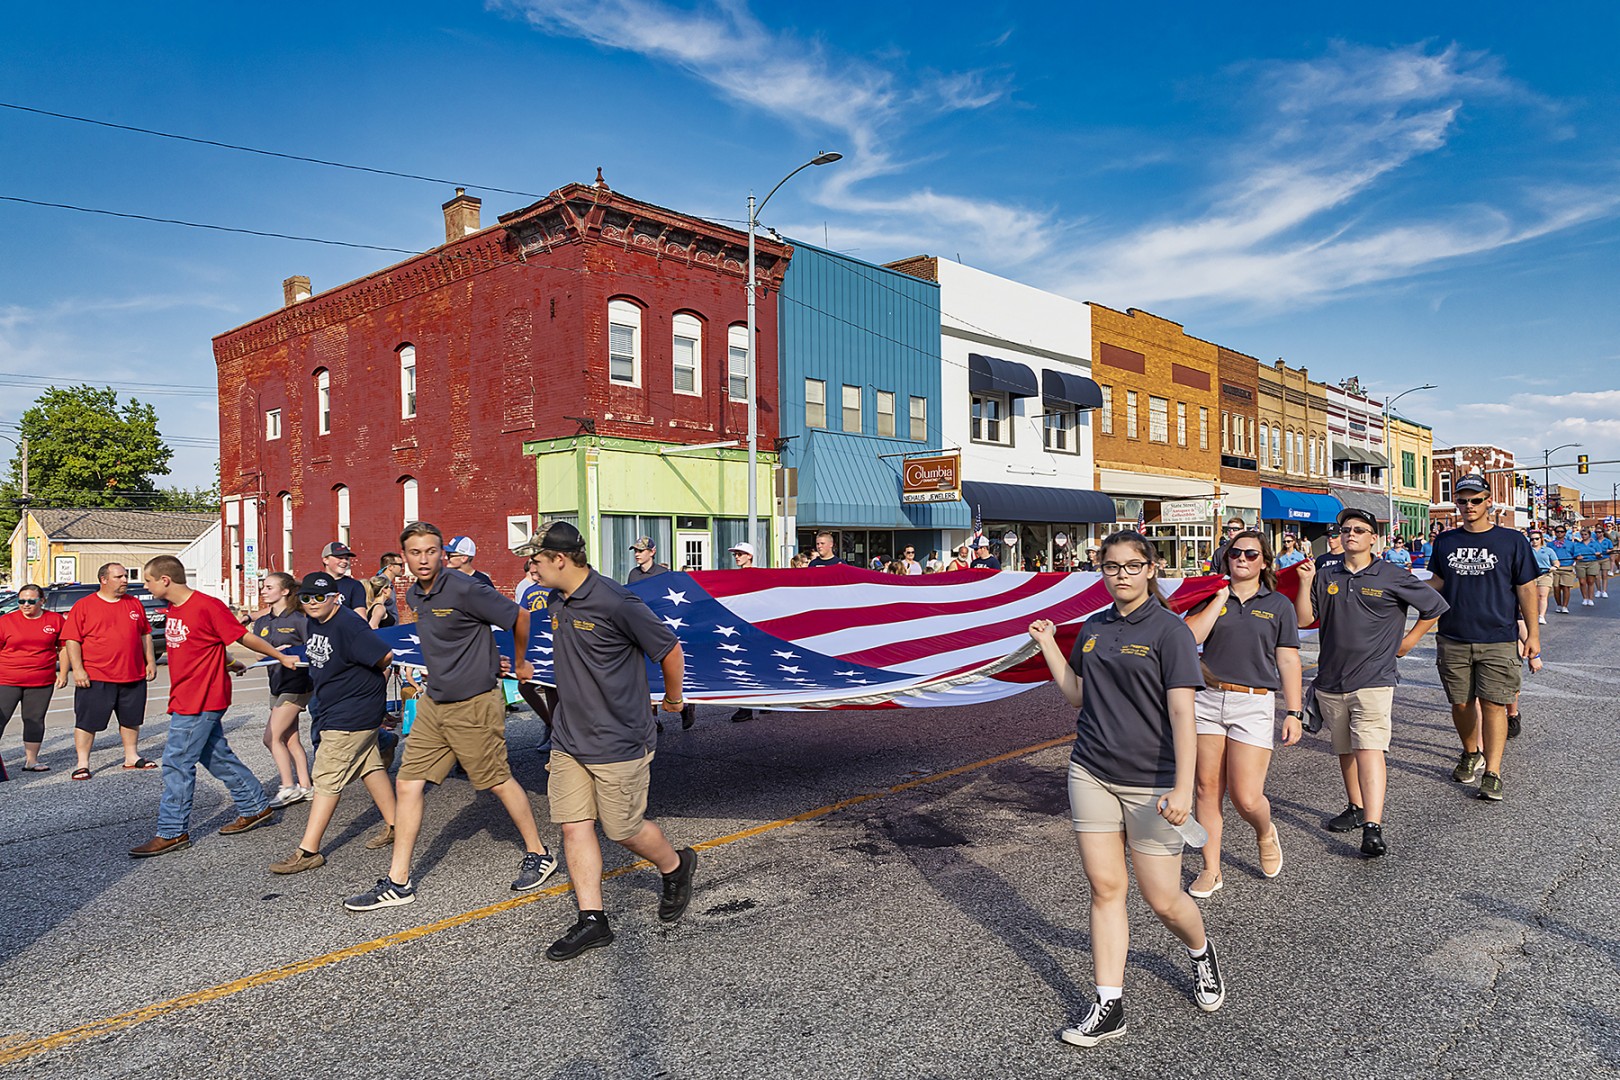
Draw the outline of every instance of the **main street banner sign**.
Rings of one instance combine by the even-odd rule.
[[[929,503],[961,500],[961,461],[959,452],[925,457],[911,457],[904,460],[902,470],[902,503]]]

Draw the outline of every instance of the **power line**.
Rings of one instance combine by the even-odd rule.
[[[186,384],[147,382],[131,380],[121,380],[106,382],[97,379],[74,376],[43,376],[29,373],[0,371],[0,378],[6,378],[49,381],[54,383],[67,382],[140,388],[156,388],[193,389],[214,394],[217,388],[196,384]]]
[[[480,190],[538,199],[546,197],[541,194],[421,175],[406,172],[334,161],[302,155],[276,151],[196,137],[57,112],[8,102],[0,102],[0,107],[31,114],[217,148],[377,175],[408,179],[449,186],[471,187]]]

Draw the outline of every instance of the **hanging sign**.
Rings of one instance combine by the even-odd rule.
[[[959,452],[932,456],[906,458],[902,466],[902,503],[929,503],[961,500],[961,460]]]

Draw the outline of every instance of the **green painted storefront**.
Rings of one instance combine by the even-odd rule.
[[[747,538],[747,449],[734,447],[687,450],[676,444],[582,435],[570,438],[524,443],[524,453],[536,459],[538,522],[560,518],[575,523],[585,536],[590,561],[598,570],[621,581],[632,564],[628,546],[639,536],[652,536],[658,544],[658,561],[678,570],[689,562],[702,569],[731,568],[728,547]],[[774,476],[777,454],[760,452],[756,468],[761,541],[756,566],[775,565]]]
[[[1395,506],[1398,532],[1405,537],[1419,536],[1427,538],[1429,529],[1429,504],[1425,502],[1416,502],[1396,499]]]

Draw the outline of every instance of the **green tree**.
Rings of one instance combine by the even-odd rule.
[[[159,436],[155,408],[132,397],[122,403],[114,389],[84,385],[46,390],[19,420],[20,437],[28,441],[28,504],[41,507],[153,508],[163,499],[153,479],[168,474],[173,452]],[[20,517],[23,485],[21,454],[14,453],[7,479],[0,487],[0,543],[9,543],[10,534]]]

